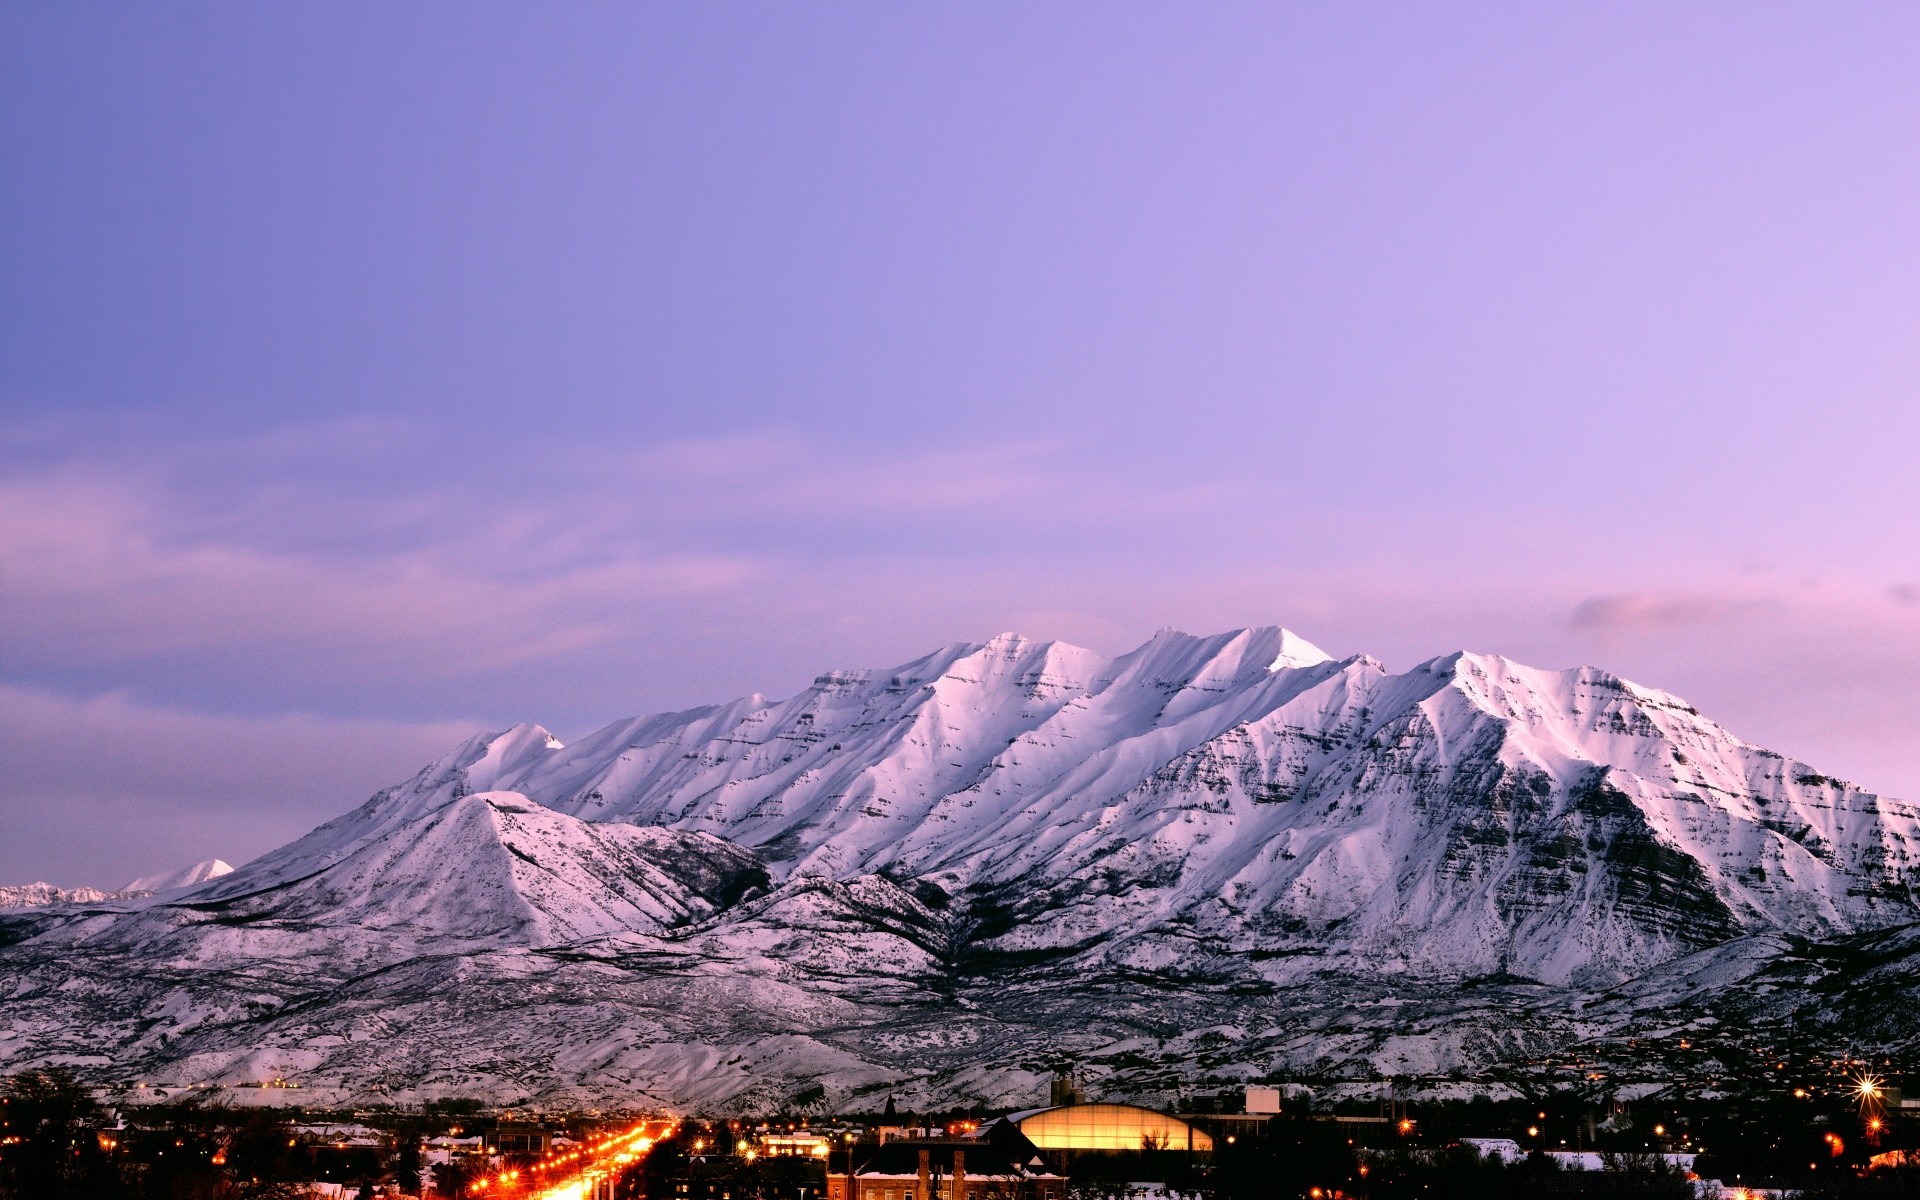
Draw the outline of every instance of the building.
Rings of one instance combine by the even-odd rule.
[[[546,1128],[536,1125],[503,1122],[486,1135],[486,1147],[490,1152],[502,1155],[543,1156],[552,1148],[552,1135]]]
[[[1050,1085],[1049,1106],[1054,1107],[1070,1106],[1080,1103],[1082,1098],[1077,1079],[1070,1069],[1058,1073]]]
[[[425,1161],[428,1165],[450,1164],[457,1159],[485,1159],[487,1155],[483,1137],[479,1135],[467,1137],[455,1137],[451,1133],[428,1138],[424,1143]]]
[[[890,1092],[887,1099],[883,1114],[876,1129],[878,1139],[882,1144],[889,1140],[906,1136],[907,1130],[898,1113],[894,1098]]]
[[[882,1143],[863,1143],[829,1154],[826,1200],[1065,1200],[1067,1179],[1051,1170],[1038,1154],[1020,1162],[993,1143],[977,1139],[912,1141],[895,1139]]]
[[[1138,1106],[1112,1103],[1083,1103],[1014,1114],[1007,1119],[1036,1147],[1044,1151],[1121,1151],[1168,1150],[1211,1153],[1215,1144],[1212,1135],[1175,1116]]]
[[[759,1136],[754,1145],[755,1152],[770,1157],[808,1157],[823,1158],[827,1156],[832,1143],[827,1136],[807,1131],[771,1132]]]

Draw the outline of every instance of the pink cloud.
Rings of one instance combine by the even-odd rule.
[[[1571,624],[1574,629],[1607,632],[1665,631],[1700,626],[1720,626],[1742,621],[1777,608],[1777,602],[1768,597],[1670,591],[1640,591],[1597,596],[1581,601],[1573,610]]]
[[[1920,792],[1920,604],[1885,582],[1804,583],[1747,564],[1636,546],[1631,566],[1605,569],[1568,551],[1546,515],[1530,510],[1458,525],[1414,513],[1382,530],[1341,494],[1293,504],[1201,467],[1150,479],[1092,469],[1058,448],[1026,443],[858,457],[782,432],[634,448],[529,446],[522,460],[479,466],[413,431],[382,425],[323,436],[357,448],[348,466],[314,471],[290,436],[170,451],[161,445],[16,465],[0,482],[0,627],[16,701],[40,712],[32,794],[13,793],[36,814],[67,808],[97,829],[124,803],[148,821],[219,832],[195,796],[261,814],[262,829],[289,833],[274,804],[290,795],[317,821],[410,771],[443,749],[446,714],[545,722],[566,736],[625,714],[798,689],[824,668],[896,664],[946,642],[1013,630],[1121,651],[1168,624],[1201,632],[1257,623],[1285,623],[1334,653],[1369,652],[1397,668],[1458,648],[1494,651],[1549,668],[1589,662],[1685,696],[1741,735],[1894,794]],[[117,745],[151,747],[102,766],[92,740],[57,733],[66,721]],[[326,759],[352,763],[366,744],[380,771],[327,773]],[[286,752],[232,760],[221,735]],[[301,718],[206,716],[208,709],[332,714]],[[246,463],[244,480],[214,470],[221,460]],[[356,713],[387,733],[352,734]],[[264,846],[212,848],[230,859]],[[138,850],[147,835],[112,835]]]

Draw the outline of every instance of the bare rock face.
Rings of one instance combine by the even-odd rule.
[[[1751,978],[1812,947],[1873,941],[1880,957],[1833,953],[1742,1021],[1821,1019],[1808,980],[1907,979],[1901,928],[1920,920],[1920,813],[1737,739],[1678,699],[1592,669],[1541,671],[1495,657],[1455,653],[1395,675],[1368,657],[1334,661],[1290,632],[1268,627],[1199,638],[1169,630],[1121,657],[1011,636],[953,646],[889,671],[827,673],[803,693],[621,721],[568,746],[535,725],[472,739],[412,779],[260,860],[143,901],[92,896],[0,917],[0,1066],[67,1059],[101,1072],[230,1081],[290,1074],[322,1086],[419,1094],[481,1093],[753,1106],[821,1085],[830,1104],[911,1073],[932,1096],[1014,1102],[1065,1053],[1139,1096],[1268,1073],[1481,1073],[1690,1004],[1708,1019],[1715,996],[1673,989],[1707,955],[1726,978]]]

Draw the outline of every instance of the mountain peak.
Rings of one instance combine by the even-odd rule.
[[[231,873],[235,869],[223,860],[215,858],[172,871],[139,878],[126,885],[124,891],[158,893],[193,886]]]
[[[1279,644],[1278,652],[1268,670],[1273,671],[1290,668],[1305,668],[1332,661],[1332,657],[1317,646],[1288,629],[1280,628],[1278,632]]]
[[[564,748],[564,744],[544,727],[534,723],[522,723],[486,740],[481,755],[465,768],[470,787],[477,791],[489,790],[500,778],[527,767]]]

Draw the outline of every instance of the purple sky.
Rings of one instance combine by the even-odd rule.
[[[1119,651],[1159,629],[1284,623],[1336,653],[1368,651],[1397,668],[1463,646],[1553,667],[1592,662],[1682,694],[1742,735],[1884,792],[1920,793],[1920,8],[1910,4],[1032,6],[163,4],[0,7],[0,881],[111,885],[207,856],[247,859],[411,772],[472,728],[537,719],[567,737],[623,714],[799,688],[824,668],[895,664],[946,642],[1010,629]]]

